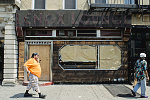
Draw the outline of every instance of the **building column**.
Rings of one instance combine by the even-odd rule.
[[[18,59],[18,45],[16,33],[15,28],[15,24],[13,18],[12,19],[11,18],[5,26],[5,32],[4,47],[4,68],[3,79],[4,77],[2,84],[2,85],[11,86],[16,84],[17,80],[17,75]]]

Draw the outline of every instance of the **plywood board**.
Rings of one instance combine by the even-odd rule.
[[[40,62],[42,72],[41,77],[39,80],[45,81],[49,81],[50,79],[50,46],[48,45],[29,45],[29,57],[31,57],[32,53],[36,52],[37,53],[39,54],[39,57],[41,61]]]

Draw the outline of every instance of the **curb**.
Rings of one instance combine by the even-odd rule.
[[[39,81],[39,86],[47,86],[55,84],[52,82],[44,82],[40,83]],[[22,85],[25,86],[27,86],[29,82],[30,81],[23,81]]]

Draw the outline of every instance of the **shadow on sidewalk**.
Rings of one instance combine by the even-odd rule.
[[[39,98],[37,97],[33,97],[35,96],[29,97],[24,97],[24,93],[17,93],[19,94],[14,94],[16,95],[9,97],[12,98]],[[37,94],[33,94],[31,95],[35,95]]]
[[[116,96],[121,97],[135,97],[133,95],[129,94],[119,94]]]
[[[130,99],[136,98],[134,99],[141,98],[136,96],[135,98],[133,95],[129,94],[119,94],[116,96],[126,98],[132,98]]]
[[[109,92],[109,93],[115,97],[120,97],[129,98],[139,98],[140,96],[140,94],[136,93],[137,96],[135,97],[132,95],[131,89],[130,89],[124,85],[120,84],[104,84],[104,86]]]

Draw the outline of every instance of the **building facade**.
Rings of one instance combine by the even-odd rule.
[[[149,25],[149,22],[142,22],[144,20],[149,21],[148,17],[145,18],[145,16],[149,16],[147,9],[149,8],[148,1],[139,2],[139,0],[57,0],[53,1],[49,0],[21,0],[21,4],[20,9],[16,13],[16,28],[18,44],[18,66],[15,72],[19,71],[17,75],[19,81],[27,81],[27,74],[24,70],[23,65],[26,60],[30,58],[32,53],[35,52],[39,53],[41,62],[42,72],[41,81],[52,81],[56,83],[90,83],[117,82],[121,82],[125,83],[131,80],[133,66],[132,59],[138,57],[138,52],[136,52],[137,47],[135,46],[136,42],[132,37],[136,34],[137,27],[142,26],[148,29]],[[142,20],[137,19],[140,15],[143,20]]]
[[[132,70],[129,70],[131,74],[132,77],[133,75],[133,71],[134,73],[133,69],[134,63],[139,57],[139,54],[142,52],[146,53],[147,55],[146,59],[148,63],[148,71],[150,76],[150,56],[149,54],[150,50],[149,48],[150,44],[149,46],[150,36],[149,38],[150,32],[150,13],[149,15],[150,1],[148,0],[139,0],[141,1],[136,1],[139,3],[138,7],[139,8],[132,11],[132,21],[131,34],[129,44],[129,68]]]
[[[17,80],[17,76],[18,60],[18,46],[16,33],[15,24],[15,18],[16,10],[20,9],[19,8],[20,2],[20,0],[0,0],[0,80],[2,81],[2,85],[11,85],[16,84]]]

